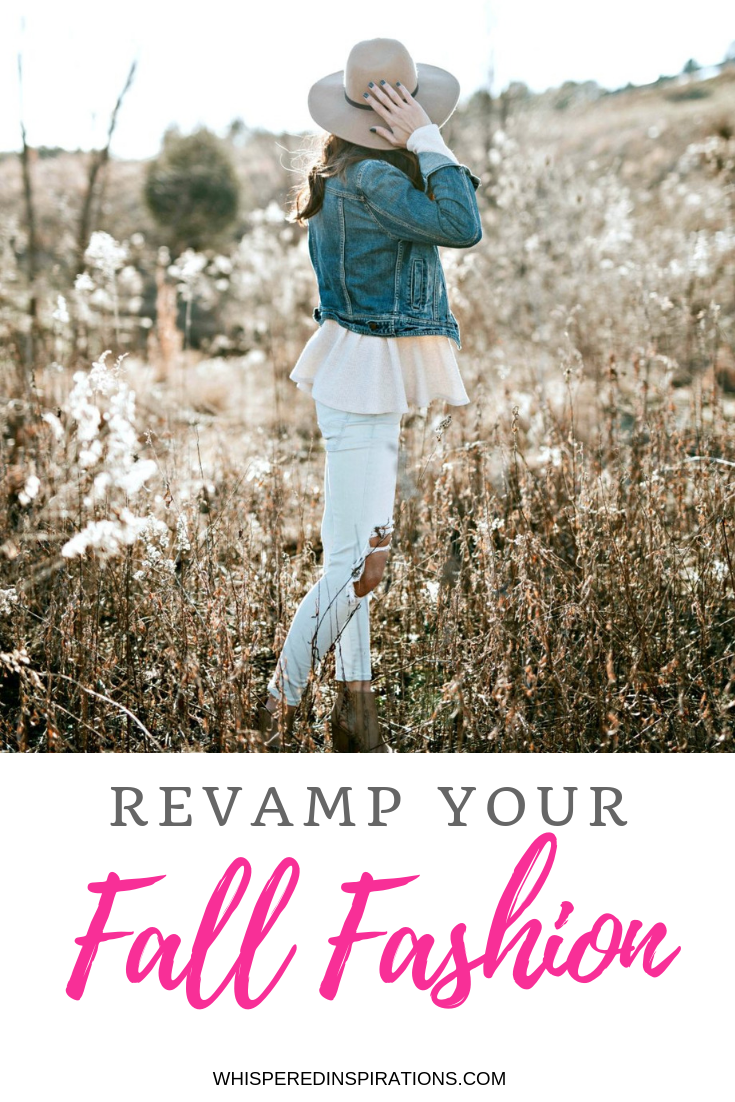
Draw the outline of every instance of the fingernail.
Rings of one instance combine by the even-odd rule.
[[[381,79],[380,84],[383,85],[387,82],[383,79]]]
[[[374,87],[374,82],[370,81],[368,86],[371,88]]]
[[[369,93],[365,92],[366,93],[363,93],[364,98],[369,98]]]
[[[401,86],[401,82],[400,81],[396,81],[396,86],[399,87]]]
[[[376,129],[375,127],[371,127],[369,132],[376,133]]]

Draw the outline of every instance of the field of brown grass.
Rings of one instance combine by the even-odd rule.
[[[732,752],[735,723],[735,79],[725,70],[693,100],[670,86],[632,90],[560,110],[542,96],[490,126],[472,103],[452,117],[444,137],[480,178],[484,239],[471,250],[442,250],[452,306],[462,328],[461,369],[472,404],[456,410],[439,403],[404,416],[394,539],[384,578],[371,603],[375,687],[385,734],[397,752]],[[111,163],[86,277],[74,286],[72,222],[83,173],[73,154],[36,163],[44,264],[37,283],[40,319],[29,364],[23,226],[17,160],[0,160],[0,337],[0,739],[8,752],[258,751],[254,717],[294,610],[320,570],[323,452],[311,401],[286,377],[315,323],[316,288],[301,229],[285,225],[282,205],[292,179],[258,137],[258,205],[246,210],[230,247],[173,259],[162,253],[139,196],[142,165]],[[330,752],[333,654],[309,680],[289,751]],[[235,151],[243,177],[248,173],[248,145]]]

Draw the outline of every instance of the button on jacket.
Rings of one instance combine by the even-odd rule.
[[[421,192],[403,171],[386,161],[369,158],[347,166],[344,178],[327,177],[322,208],[308,220],[308,245],[319,288],[319,303],[312,316],[320,325],[327,317],[356,332],[386,336],[437,334],[449,336],[461,347],[458,322],[450,310],[438,246],[467,248],[481,241],[482,227],[475,194],[481,180],[466,167],[437,152],[417,153],[426,190]]]

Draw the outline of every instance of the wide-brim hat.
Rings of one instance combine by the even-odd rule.
[[[308,108],[311,116],[321,128],[344,139],[374,149],[396,149],[385,137],[369,132],[372,126],[389,127],[385,119],[363,98],[371,80],[377,84],[382,78],[394,86],[398,82],[406,87],[434,123],[441,127],[451,115],[458,103],[460,91],[459,81],[449,72],[439,66],[414,62],[406,47],[396,39],[375,38],[358,42],[351,50],[344,69],[325,76],[311,86],[308,96]]]

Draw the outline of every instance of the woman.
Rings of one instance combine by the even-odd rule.
[[[324,553],[323,572],[297,609],[268,688],[268,701],[259,710],[260,731],[269,750],[281,749],[281,731],[289,732],[313,662],[320,661],[333,645],[340,689],[330,718],[335,751],[388,752],[380,733],[371,685],[369,598],[382,577],[392,531],[401,417],[411,406],[427,406],[435,396],[457,406],[469,402],[449,340],[461,347],[457,322],[449,307],[438,246],[462,248],[476,244],[483,234],[475,193],[481,181],[449,151],[438,131],[457,105],[460,85],[446,69],[415,63],[400,41],[379,38],[360,42],[351,50],[345,68],[314,83],[309,94],[309,113],[326,132],[321,152],[294,200],[290,220],[307,225],[309,250],[321,297],[313,316],[320,326],[305,347],[289,377],[314,397],[318,424],[326,444],[325,507],[321,530]]]

